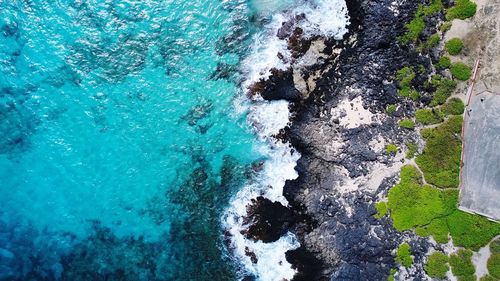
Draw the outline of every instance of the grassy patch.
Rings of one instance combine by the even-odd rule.
[[[441,252],[435,252],[429,256],[424,268],[427,274],[431,277],[440,279],[444,279],[446,276],[447,271],[449,270],[448,261],[448,256],[445,254]]]
[[[442,112],[446,115],[460,115],[464,114],[465,106],[461,99],[457,98],[452,98],[447,101],[445,105],[442,106]]]
[[[449,240],[449,236],[448,238],[449,232],[446,217],[442,217],[444,218],[438,218],[434,219],[427,225],[419,227],[416,228],[416,231],[417,235],[425,237],[430,236],[431,236],[439,243],[447,243]]]
[[[417,122],[422,124],[425,125],[429,125],[434,124],[441,123],[443,120],[440,114],[437,110],[433,109],[421,109],[417,110],[415,115],[416,119]]]
[[[409,143],[405,146],[407,147],[406,158],[409,159],[413,158],[417,152],[418,148],[417,144],[415,143]]]
[[[431,80],[431,86],[435,88],[434,94],[430,104],[431,106],[435,106],[440,105],[445,103],[446,101],[451,95],[455,89],[457,85],[458,84],[454,81],[450,79],[445,78],[439,75],[434,75]]]
[[[485,245],[494,237],[500,234],[500,224],[492,222],[481,216],[469,214],[461,211],[457,209],[458,199],[458,190],[454,189],[449,189],[443,190],[429,186],[422,185],[422,180],[421,175],[414,166],[408,165],[401,168],[400,182],[389,190],[387,206],[395,228],[400,231],[408,230],[416,227],[416,233],[421,236],[428,236],[432,235],[437,242],[442,243],[448,242],[448,233],[452,236],[454,245],[476,250]]]
[[[492,277],[500,279],[500,253],[492,253],[490,257],[487,262],[487,268],[489,273]]]
[[[446,69],[450,67],[451,66],[451,62],[450,58],[446,56],[442,56],[441,58],[440,56],[438,63],[436,65],[437,68],[440,69]]]
[[[396,261],[397,263],[402,265],[407,268],[411,266],[413,262],[413,258],[411,255],[411,249],[409,244],[405,243],[402,243],[397,250]]]
[[[444,33],[448,31],[452,27],[452,23],[448,21],[443,23],[442,23],[439,28],[440,31]]]
[[[431,49],[438,45],[440,40],[440,35],[436,33],[436,34],[431,35],[429,38],[418,47],[418,51],[420,52]]]
[[[396,154],[398,150],[397,146],[394,144],[388,144],[386,147],[386,153],[389,154]]]
[[[463,41],[459,38],[453,38],[444,43],[446,44],[444,45],[447,52],[452,55],[458,55],[462,50],[464,46]]]
[[[491,239],[500,234],[500,224],[491,221],[481,216],[470,214],[457,210],[447,217],[447,224],[455,245],[463,247],[477,251],[481,247],[487,244]]]
[[[441,188],[454,188],[458,187],[461,152],[461,145],[460,134],[463,120],[461,116],[451,116],[446,122],[435,128],[421,130],[422,137],[426,140],[426,145],[421,155],[416,158],[416,162],[422,171],[427,182]]]
[[[387,281],[394,281],[395,279],[395,275],[397,271],[396,269],[392,268],[390,271],[390,273],[387,279]]]
[[[401,178],[400,183],[393,187],[388,194],[388,206],[391,212],[390,213],[395,228],[401,231],[410,229],[416,226],[423,226],[428,224],[435,218],[449,214],[454,210],[456,199],[451,197],[457,197],[457,193],[452,194],[443,192],[430,186],[421,186],[421,176],[417,169],[413,166],[404,166],[401,171]]]
[[[469,0],[456,0],[455,5],[447,10],[446,16],[447,20],[452,20],[457,18],[460,19],[466,19],[475,15],[477,7],[477,5]]]
[[[414,120],[408,119],[404,119],[400,121],[399,124],[400,127],[408,129],[414,129],[415,125],[413,121]]]
[[[487,275],[482,277],[481,276],[480,281],[496,281],[500,280],[489,275]]]
[[[459,80],[465,81],[469,79],[472,73],[471,67],[463,63],[459,62],[458,62],[451,65],[450,70],[454,78],[455,78]]]
[[[374,215],[375,218],[379,219],[383,217],[387,214],[387,210],[388,211],[386,202],[382,202],[384,201],[380,202],[377,202],[375,205],[376,211],[377,209],[377,214]]]
[[[473,252],[469,250],[462,249],[451,255],[449,262],[450,263],[453,275],[457,277],[468,278],[466,277],[474,276],[475,272],[475,268],[471,260]]]
[[[417,13],[413,19],[408,23],[405,26],[406,30],[407,30],[405,34],[401,37],[400,38],[400,42],[402,43],[406,43],[415,42],[419,37],[425,28],[425,22],[423,17]]]
[[[443,8],[442,0],[433,0],[429,5],[423,6],[425,5],[420,5],[415,14],[414,18],[410,22],[405,25],[406,31],[404,35],[399,38],[400,42],[405,43],[415,42],[419,37],[425,28],[426,24],[425,23],[425,18],[434,14],[442,10]]]
[[[396,112],[397,108],[398,107],[394,104],[389,104],[388,106],[387,104],[386,111],[388,114],[392,114]]]

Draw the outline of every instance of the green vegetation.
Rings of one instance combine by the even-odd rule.
[[[449,115],[460,115],[464,113],[465,107],[465,106],[461,99],[457,98],[450,98],[442,107],[442,111],[446,116]]]
[[[422,124],[425,125],[429,125],[434,124],[441,123],[443,120],[440,114],[440,112],[434,109],[421,109],[417,110],[415,115],[416,119],[417,122]]]
[[[389,154],[396,154],[398,150],[397,146],[394,144],[388,144],[386,147],[386,153]]]
[[[425,22],[424,18],[436,13],[443,9],[443,5],[441,0],[433,0],[429,5],[425,6],[421,5],[417,10],[414,17],[410,22],[405,25],[407,32],[403,36],[399,38],[400,42],[405,43],[415,42],[419,37],[425,28]]]
[[[446,122],[439,126],[431,129],[427,128],[421,130],[422,137],[426,140],[426,145],[421,155],[416,158],[416,162],[422,171],[427,182],[441,188],[454,188],[458,187],[461,152],[461,145],[460,134],[462,126],[462,116],[451,116]]]
[[[447,217],[447,222],[450,233],[453,238],[454,245],[470,249],[476,251],[481,247],[487,244],[491,239],[500,234],[500,224],[490,221],[482,216],[470,214],[457,210]]]
[[[400,121],[399,124],[400,127],[408,129],[414,129],[415,125],[413,121],[414,120],[408,119],[404,119]]]
[[[447,243],[449,240],[449,230],[448,228],[446,219],[436,218],[431,221],[428,225],[417,227],[416,230],[417,235],[425,237],[430,236],[432,236],[436,242],[441,243]]]
[[[390,273],[388,277],[387,281],[394,281],[395,277],[395,275],[397,271],[396,269],[392,268],[390,271]]]
[[[397,250],[396,261],[398,263],[402,265],[407,268],[411,266],[413,262],[413,258],[411,255],[411,249],[409,244],[405,243],[402,243]]]
[[[426,41],[419,45],[418,50],[420,52],[431,49],[439,44],[440,40],[440,35],[436,33],[432,35],[426,40]]]
[[[463,63],[459,62],[458,62],[451,65],[450,70],[454,78],[458,79],[459,80],[465,81],[469,79],[472,73],[472,72],[471,68],[467,65]]]
[[[481,276],[480,281],[496,281],[500,280],[489,275],[487,275],[482,277]]]
[[[413,19],[408,23],[405,26],[405,27],[407,31],[400,39],[401,43],[406,43],[415,42],[419,37],[425,28],[425,22],[423,17],[417,13]]]
[[[451,66],[451,62],[450,58],[446,56],[441,56],[436,66],[439,69],[445,69],[450,67]]]
[[[469,278],[475,275],[475,268],[471,260],[472,256],[472,251],[464,249],[462,249],[451,255],[449,263],[450,263],[453,275],[459,278],[459,280],[468,280],[462,278]],[[475,280],[477,279],[472,279]]]
[[[462,50],[464,46],[463,41],[459,38],[453,38],[449,40],[444,45],[447,52],[452,55],[458,55]]]
[[[387,205],[394,227],[400,231],[416,228],[416,234],[423,236],[433,236],[435,240],[441,243],[447,243],[449,234],[453,237],[454,245],[476,250],[485,245],[494,237],[500,234],[500,224],[492,222],[481,216],[466,213],[457,209],[458,197],[458,189],[441,189],[428,185],[422,185],[422,176],[415,166],[405,166],[401,169],[400,182],[389,191]],[[422,130],[422,135],[426,141],[424,152],[416,158],[416,162],[422,170],[428,182],[442,188],[457,187],[461,144],[458,136],[460,132],[462,120],[462,116],[450,116],[446,122],[435,128]]]
[[[426,264],[424,268],[427,274],[431,277],[440,279],[444,279],[446,276],[447,271],[449,270],[448,261],[448,256],[445,254],[441,252],[435,252],[429,256]]]
[[[397,107],[395,104],[389,104],[388,106],[387,104],[386,110],[388,114],[393,114],[395,111],[396,113]]]
[[[477,5],[469,0],[456,0],[455,5],[447,10],[446,17],[447,20],[450,20],[458,18],[459,19],[466,19],[475,15],[477,7]]]
[[[455,81],[445,78],[440,75],[434,75],[432,76],[430,85],[436,89],[435,91],[432,99],[430,105],[433,106],[444,104],[446,101],[451,95],[455,89],[457,85]]]
[[[401,231],[407,230],[417,226],[422,226],[427,225],[434,219],[452,213],[455,208],[455,204],[457,200],[458,192],[454,191],[449,191],[443,192],[428,185],[424,186],[421,185],[421,175],[414,166],[407,165],[401,169],[400,182],[389,191],[388,196],[388,201],[387,205],[395,228]]]
[[[491,242],[490,247],[491,255],[487,262],[487,268],[489,273],[491,277],[495,278],[500,279],[500,239],[498,239]]]
[[[452,23],[448,21],[443,23],[442,23],[440,27],[439,26],[440,31],[444,33],[449,30],[452,26]]]
[[[415,143],[409,143],[405,146],[407,147],[406,158],[409,159],[413,158],[417,152],[418,148],[417,144]]]
[[[377,209],[377,214],[374,215],[375,218],[380,219],[386,215],[388,210],[387,211],[387,206],[386,202],[382,202],[384,201],[380,202],[377,202],[375,205],[376,211]]]
[[[407,97],[413,100],[414,100],[418,99],[419,95],[419,94],[416,90],[412,88],[411,83],[415,77],[416,75],[415,71],[412,68],[408,67],[404,67],[396,72],[396,78],[398,82],[399,86],[399,89],[398,94],[404,97]]]
[[[496,253],[491,255],[487,262],[487,266],[489,274],[493,277],[496,278],[500,279],[500,253]]]

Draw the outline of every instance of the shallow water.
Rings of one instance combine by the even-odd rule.
[[[245,1],[67,1],[0,1],[0,146],[0,247],[5,257],[0,257],[0,279],[7,276],[23,279],[30,275],[36,279],[61,277],[72,280],[97,280],[122,276],[128,280],[206,280],[210,275],[220,280],[232,279],[234,270],[223,257],[219,216],[230,195],[244,180],[245,167],[261,156],[255,148],[256,144],[243,115],[234,113],[233,99],[238,90],[236,72],[240,58],[245,52],[249,32],[248,19],[250,11]]]
[[[297,177],[294,167],[300,155],[287,144],[275,140],[273,136],[289,123],[288,103],[284,101],[247,103],[245,90],[250,84],[268,75],[271,67],[286,68],[291,65],[278,60],[278,51],[290,59],[285,40],[277,39],[276,34],[283,21],[303,13],[307,17],[299,24],[306,36],[319,35],[341,39],[348,22],[344,0],[288,1],[251,0],[226,1],[212,0],[205,1],[169,0],[128,1],[108,0],[52,1],[46,0],[0,1],[0,280],[234,280],[250,274],[259,280],[280,280],[293,277],[295,271],[285,259],[285,252],[300,245],[290,232],[274,243],[251,242],[241,234],[247,204],[258,195],[286,205],[282,190],[285,181]],[[260,260],[254,264],[246,254],[246,250],[252,251]]]

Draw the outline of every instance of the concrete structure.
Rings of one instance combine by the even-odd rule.
[[[483,215],[494,220],[500,221],[500,95],[486,91],[473,96],[466,110],[464,122],[464,140],[463,163],[461,174],[460,209],[466,211]]]

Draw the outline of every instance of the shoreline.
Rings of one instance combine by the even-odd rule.
[[[397,42],[406,31],[405,24],[411,20],[420,3],[396,3],[388,1],[348,1],[348,8],[351,24],[345,38],[339,41],[316,38],[313,43],[325,46],[318,62],[309,66],[306,73],[297,74],[294,68],[268,80],[294,76],[293,86],[304,94],[301,99],[291,99],[294,117],[283,135],[302,155],[296,166],[299,177],[286,183],[284,193],[296,218],[301,218],[300,223],[289,224],[288,229],[297,234],[301,247],[287,253],[287,258],[298,271],[292,280],[386,280],[388,276],[394,276],[393,269],[397,267],[393,256],[401,242],[412,242],[414,266],[409,270],[401,268],[400,277],[421,280],[426,278],[424,263],[435,242],[412,232],[398,232],[393,228],[391,219],[386,216],[378,220],[373,217],[377,212],[373,204],[387,197],[387,192],[397,183],[400,169],[405,163],[416,165],[414,159],[406,160],[404,154],[409,151],[403,147],[409,142],[417,144],[417,152],[421,152],[424,146],[419,130],[401,128],[397,122],[406,116],[414,116],[417,109],[422,108],[433,98],[425,91],[417,103],[399,95],[394,73],[405,66],[421,67],[421,74],[416,77],[416,83],[422,84],[429,78],[440,55],[434,48],[426,55],[419,54],[414,48]],[[441,10],[438,15],[425,19],[431,23],[422,32],[426,38],[437,30],[437,25],[445,16]],[[397,144],[396,155],[388,155],[384,149],[388,144]],[[386,111],[391,104],[396,104],[395,112],[388,115]],[[303,38],[299,46],[312,46],[311,42]],[[296,56],[306,56],[310,48],[306,48]],[[281,87],[291,87],[290,81],[282,81]],[[355,124],[348,122],[352,118],[356,119]]]

